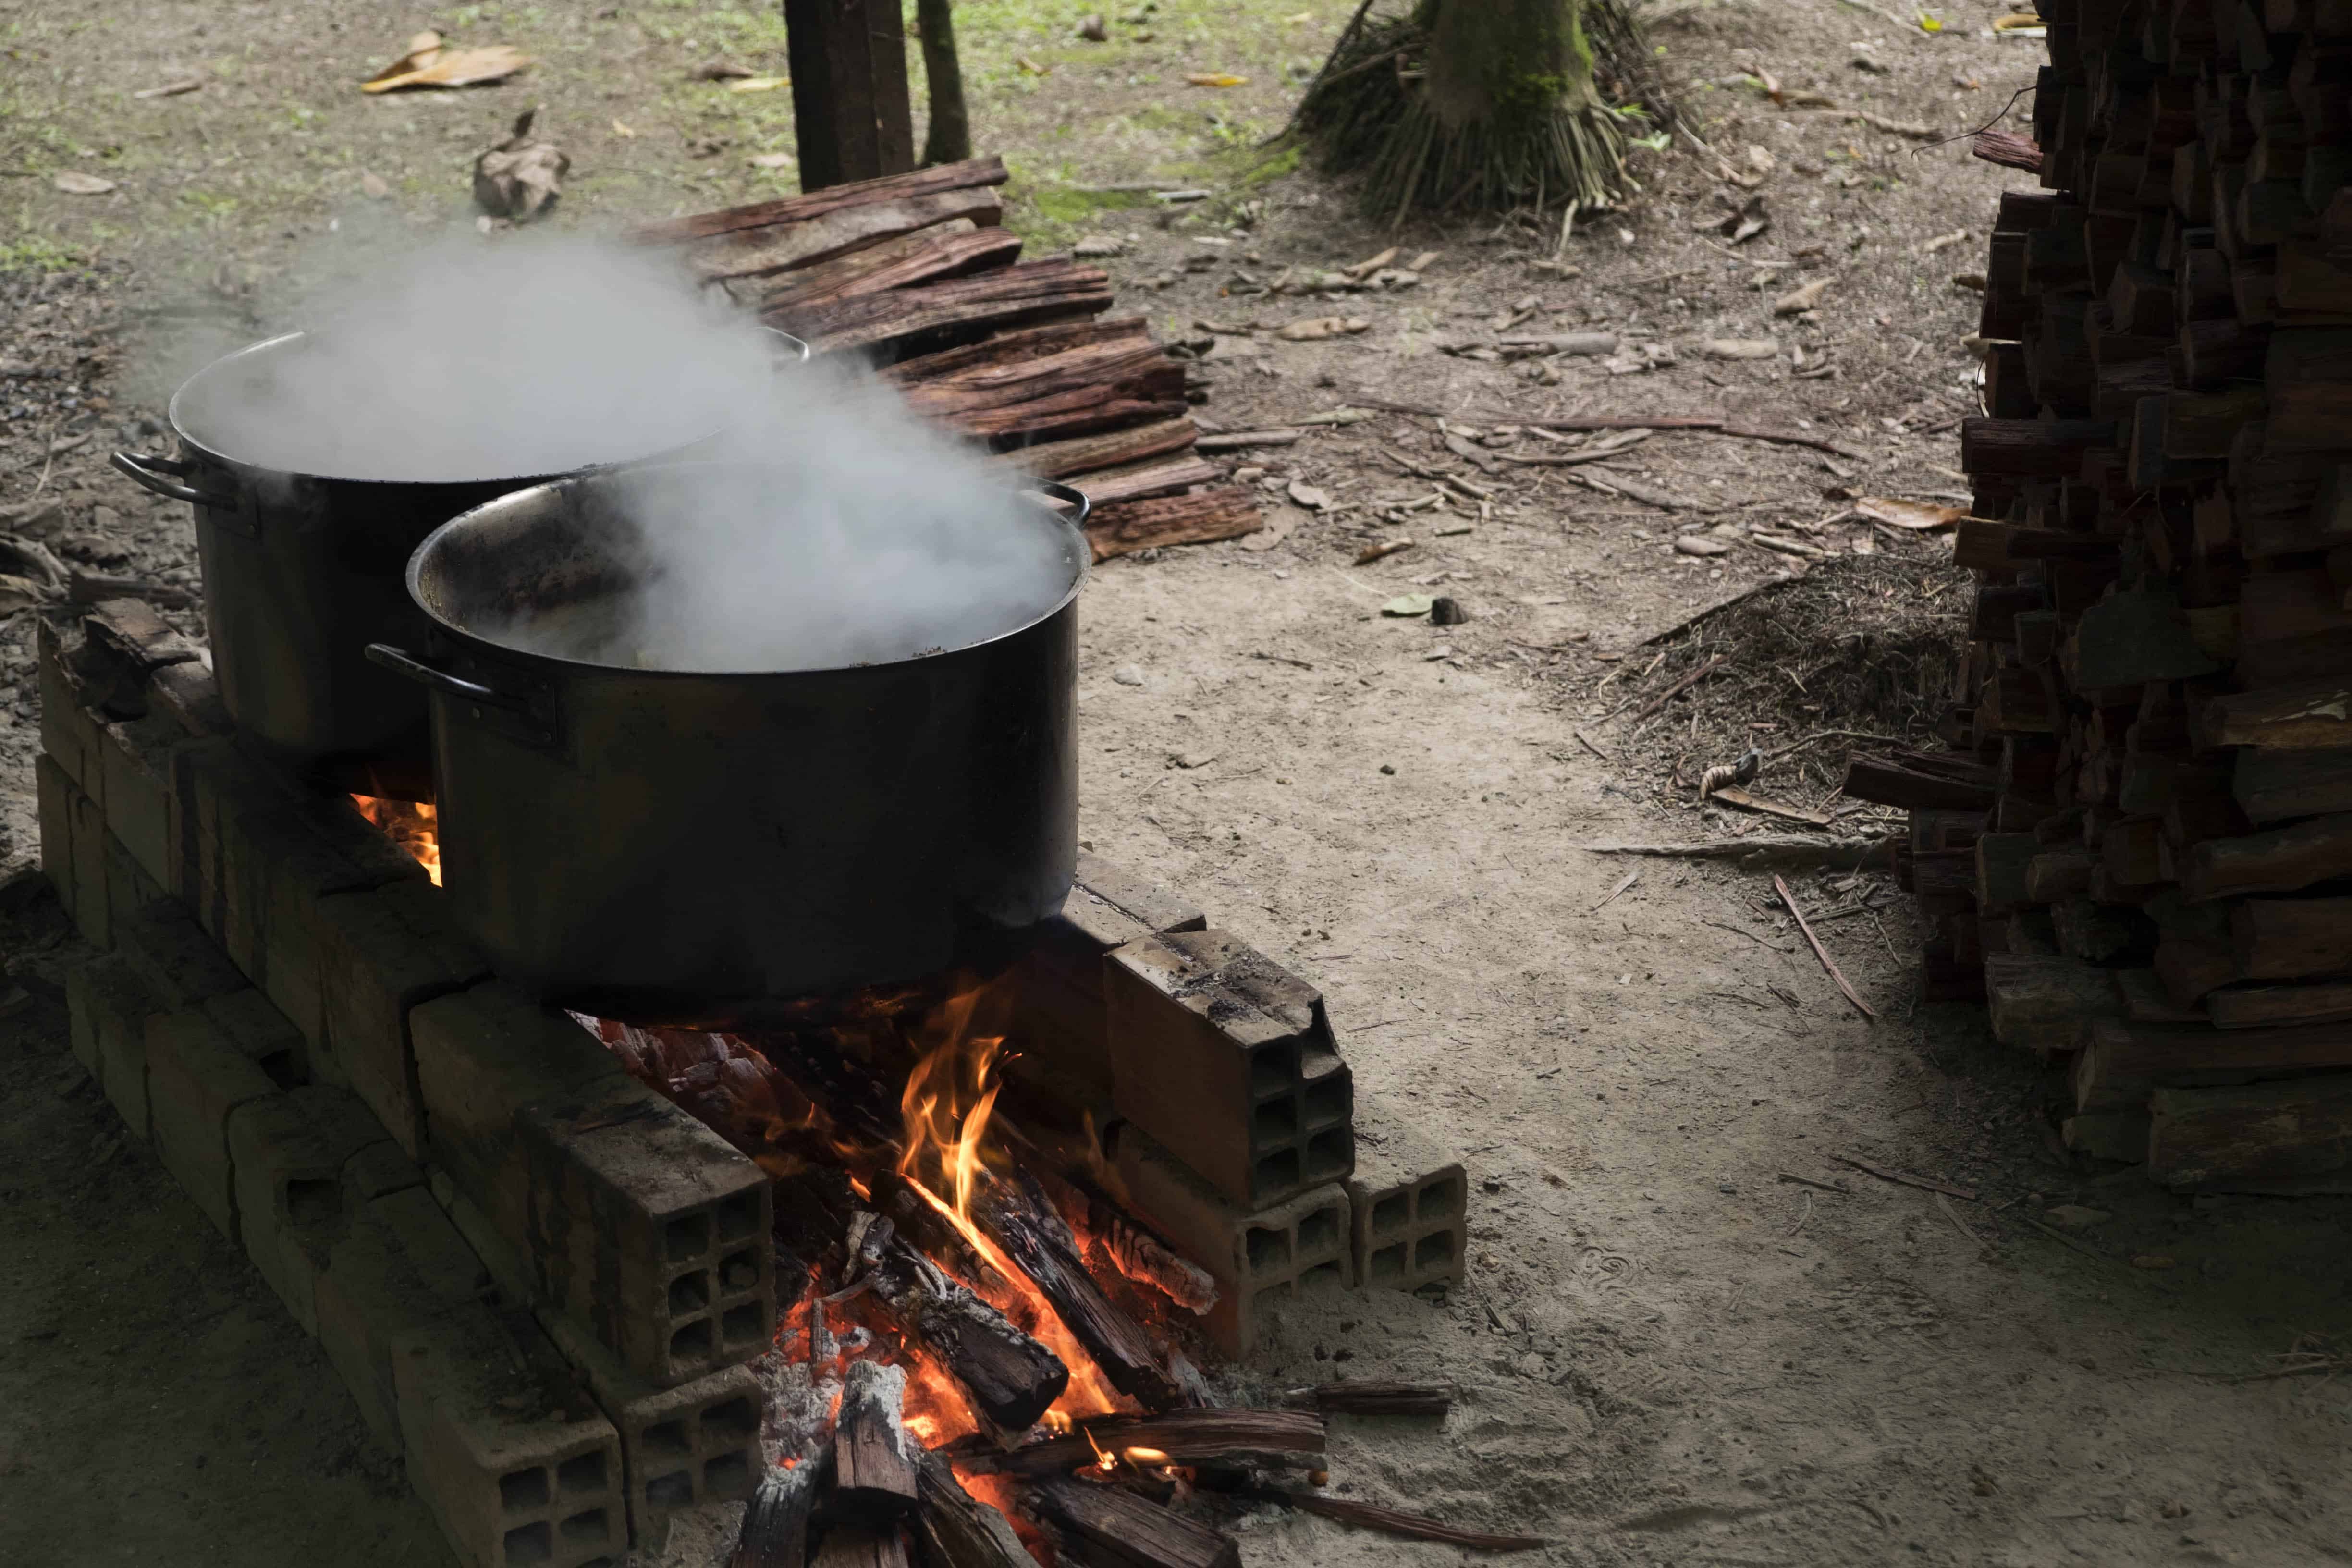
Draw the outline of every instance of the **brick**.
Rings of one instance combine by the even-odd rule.
[[[236,1106],[226,1121],[226,1139],[240,1239],[248,1255],[306,1332],[317,1336],[315,1285],[336,1239],[349,1228],[357,1199],[344,1183],[345,1165],[364,1148],[389,1142],[383,1129],[356,1098],[339,1089],[312,1085]]]
[[[170,888],[172,876],[170,811],[173,753],[188,742],[174,722],[161,714],[100,725],[98,744],[108,827],[160,888]]]
[[[1076,881],[1059,913],[1040,924],[1030,950],[1006,983],[1014,1000],[1007,1037],[1021,1042],[1010,1069],[1034,1090],[1058,1101],[1070,1126],[1079,1126],[1089,1113],[1100,1126],[1112,1115],[1113,1089],[1103,968],[1108,952],[1129,942],[1168,931],[1204,929],[1205,918],[1173,895],[1130,877],[1088,852],[1079,853]]]
[[[387,1138],[385,1142],[369,1146],[356,1153],[345,1169],[345,1178],[356,1202],[364,1203],[398,1192],[424,1186],[425,1180],[424,1170]]]
[[[1130,942],[1110,954],[1105,973],[1116,1107],[1120,1115],[1166,1147],[1241,1210],[1250,1210],[1348,1177],[1353,1167],[1352,1079],[1335,1049],[1320,996],[1312,987],[1223,931],[1176,931]]]
[[[628,1547],[624,1473],[617,1432],[583,1393],[567,1387],[560,1359],[530,1320],[476,1307],[396,1339],[391,1357],[408,1475],[465,1568],[509,1568],[528,1563],[558,1568],[616,1565]]]
[[[268,772],[240,751],[231,739],[193,741],[174,753],[170,811],[173,877],[165,879],[176,896],[189,906],[205,930],[219,941],[226,925],[227,890],[222,833],[224,809],[233,815],[238,796],[253,793],[266,799],[276,786]]]
[[[575,1097],[557,1097],[523,1107],[517,1118],[530,1167],[530,1207],[521,1251],[537,1270],[543,1298],[583,1324],[634,1373],[658,1386],[671,1386],[762,1353],[773,1341],[775,1319],[771,1189],[761,1170],[693,1116],[625,1077]]]
[[[1467,1240],[1466,1209],[1467,1184],[1464,1167],[1412,1131],[1388,1101],[1359,1101],[1357,1135],[1358,1164],[1347,1185],[1351,1209],[1352,1249],[1357,1278],[1365,1287],[1411,1290],[1431,1283],[1463,1279]]]
[[[538,1321],[566,1361],[586,1379],[591,1394],[620,1436],[632,1546],[640,1552],[658,1552],[667,1544],[672,1517],[683,1510],[750,1496],[764,1466],[761,1440],[765,1391],[749,1366],[730,1366],[670,1389],[659,1388],[633,1374],[579,1325],[557,1313],[541,1312]]]
[[[150,1135],[145,1033],[148,1018],[163,1010],[159,1001],[123,958],[110,953],[82,964],[68,974],[68,986],[72,1034],[78,1058],[86,1048],[96,1062],[94,1075],[131,1131],[143,1140]]]
[[[321,1075],[347,1084],[365,1099],[397,1141],[414,1156],[421,1151],[424,1127],[410,1029],[411,1012],[419,1005],[458,991],[488,975],[488,964],[455,932],[438,890],[420,881],[364,891],[342,892],[317,899],[313,922],[323,1026]]]
[[[386,1152],[398,1156],[388,1141],[361,1152],[344,1170],[345,1184],[355,1204],[352,1223],[331,1244],[313,1288],[319,1339],[377,1438],[395,1455],[404,1448],[391,1355],[394,1343],[481,1302],[482,1268],[420,1184],[363,1199],[368,1174]]]
[[[215,942],[210,940],[186,908],[175,900],[157,900],[122,913],[117,921],[117,947],[170,1011],[194,1008],[209,1000],[247,988],[247,979]]]
[[[1125,1201],[1181,1254],[1207,1270],[1217,1282],[1220,1298],[1202,1322],[1210,1338],[1228,1355],[1242,1356],[1253,1348],[1270,1309],[1295,1297],[1344,1289],[1354,1282],[1348,1194],[1337,1184],[1327,1184],[1257,1211],[1242,1212],[1150,1137],[1130,1125],[1117,1130],[1114,1167]]]
[[[41,740],[44,752],[84,794],[104,787],[99,757],[97,725],[80,680],[71,666],[82,648],[82,633],[79,624],[45,611],[37,618],[37,681],[41,708]]]
[[[206,1001],[199,1005],[240,1053],[256,1062],[279,1090],[290,1090],[310,1081],[306,1065],[308,1045],[299,1033],[263,994],[250,986]]]
[[[107,900],[110,911],[134,910],[167,896],[164,889],[110,830],[104,834],[101,849],[106,873]]]
[[[446,1173],[501,1234],[520,1241],[528,1235],[530,1171],[516,1137],[515,1114],[532,1101],[620,1085],[627,1077],[608,1049],[564,1013],[541,1006],[513,986],[488,981],[412,1008],[408,1021],[418,1101],[424,1112],[425,1163]]]
[[[35,758],[41,865],[69,920],[79,925],[75,899],[77,885],[73,865],[72,798],[80,793],[62,766],[47,753]]]
[[[221,697],[212,668],[200,659],[162,666],[151,673],[148,684],[151,710],[171,719],[187,738],[197,739],[229,736],[234,731],[234,722]]]
[[[154,1015],[146,1025],[147,1077],[153,1140],[160,1159],[216,1226],[233,1242],[240,1240],[227,1130],[232,1112],[247,1102],[274,1096],[279,1092],[258,1065],[241,1053],[220,1027],[200,1010],[185,1008]]]
[[[98,802],[86,792],[68,790],[68,818],[74,887],[70,906],[79,932],[95,946],[115,946],[107,848],[107,834],[102,811]]]

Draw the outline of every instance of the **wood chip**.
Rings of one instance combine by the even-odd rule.
[[[1776,892],[1795,921],[1815,955],[1846,999],[1867,1018],[1874,1019],[1878,1016],[1856,994],[1815,936],[1782,878],[1776,876],[1773,882]]]
[[[1711,793],[1711,798],[1735,806],[1787,820],[1826,827],[1833,819],[1829,812],[1797,806],[1755,795],[1738,785],[1717,785]]]

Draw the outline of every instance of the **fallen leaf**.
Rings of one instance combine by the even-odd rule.
[[[754,155],[749,161],[751,166],[772,170],[779,170],[793,166],[796,162],[794,155],[787,153],[777,152]]]
[[[1712,358],[1723,360],[1765,360],[1776,357],[1779,351],[1773,340],[1713,339],[1701,343],[1701,352]]]
[[[509,79],[532,63],[530,57],[509,46],[499,45],[476,48],[416,50],[361,85],[364,92],[376,94],[413,88],[455,88],[492,83]]]
[[[362,172],[360,184],[362,194],[372,199],[384,199],[390,195],[390,186],[385,180],[372,172]]]
[[[1415,274],[1424,274],[1441,259],[1441,253],[1436,251],[1426,251],[1417,255],[1411,262],[1406,269]]]
[[[689,74],[691,79],[715,82],[754,78],[760,73],[751,68],[725,59],[712,59],[698,65]]]
[[[1776,300],[1772,306],[1774,315],[1793,315],[1801,313],[1817,306],[1831,286],[1831,279],[1822,279],[1801,286]]]
[[[1288,484],[1286,493],[1291,500],[1301,507],[1318,511],[1328,509],[1332,504],[1327,491],[1294,479]]]
[[[625,139],[634,139],[637,134],[636,131],[619,119],[615,118],[611,121],[611,128],[614,134]]]
[[[1052,67],[1041,64],[1026,55],[1016,56],[1015,65],[1024,74],[1042,77],[1050,73]]]
[[[530,139],[536,110],[524,111],[515,121],[509,137],[478,158],[474,174],[474,195],[478,205],[489,216],[522,223],[541,215],[561,197],[561,182],[570,166],[569,157],[551,142]]]
[[[1937,34],[1944,30],[1944,24],[1938,19],[1923,12],[1918,16],[1917,23],[1922,31],[1928,34]]]
[[[1776,103],[1783,101],[1783,91],[1780,82],[1759,65],[1750,65],[1748,70],[1760,91]]]
[[[21,610],[49,602],[53,595],[40,584],[25,578],[10,575],[0,575],[0,616],[11,616]]]
[[[1410,594],[1390,599],[1381,605],[1381,612],[1385,616],[1407,618],[1429,615],[1433,604],[1433,596],[1422,594]]]
[[[1853,510],[1866,518],[1895,527],[1915,531],[1932,531],[1953,526],[1968,515],[1967,508],[1937,505],[1908,500],[1865,496],[1855,500]]]
[[[105,194],[118,189],[116,182],[79,171],[67,170],[55,174],[52,183],[54,189],[66,194],[89,195]]]
[[[1191,85],[1208,88],[1226,89],[1245,85],[1249,79],[1245,77],[1225,73],[1196,73],[1188,75],[1185,79]]]
[[[1939,235],[1927,241],[1922,247],[1923,254],[1933,255],[1951,246],[1965,242],[1969,237],[1969,231],[1964,228]]]
[[[725,90],[737,93],[768,92],[790,85],[790,78],[786,76],[752,77],[731,80],[726,83]]]
[[[177,96],[200,90],[205,85],[203,79],[191,76],[177,79],[156,87],[134,92],[131,96],[136,100],[153,100]]]
[[[1702,533],[1678,535],[1673,546],[1676,552],[1687,555],[1704,557],[1720,556],[1729,552],[1730,546],[1726,541]]]
[[[1332,316],[1309,319],[1287,324],[1278,329],[1276,335],[1283,341],[1295,342],[1320,341],[1363,331],[1369,328],[1370,322],[1367,319]]]
[[[1750,171],[1759,176],[1769,175],[1775,172],[1776,163],[1772,153],[1762,145],[1750,143],[1747,150],[1747,157]]]

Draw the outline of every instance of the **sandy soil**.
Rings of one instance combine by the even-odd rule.
[[[1932,38],[1835,0],[1694,7],[1657,34],[1711,144],[1737,167],[1759,167],[1772,229],[1738,247],[1696,228],[1729,188],[1696,155],[1643,156],[1643,201],[1558,237],[1487,223],[1391,232],[1363,224],[1339,189],[1248,155],[1345,16],[1331,3],[1163,4],[1106,47],[1073,40],[1079,5],[964,5],[983,140],[1016,165],[1014,222],[1046,246],[1093,230],[1132,237],[1120,297],[1174,337],[1212,322],[1210,418],[1240,430],[1381,397],[1486,431],[1543,413],[1717,412],[1832,437],[1856,455],[1663,434],[1625,455],[1627,474],[1716,510],[1667,510],[1456,458],[1431,417],[1394,413],[1318,433],[1265,460],[1274,537],[1108,564],[1085,598],[1085,839],[1167,882],[1325,988],[1371,1122],[1408,1121],[1460,1153],[1475,1180],[1470,1279],[1443,1299],[1350,1295],[1292,1313],[1260,1359],[1270,1381],[1387,1373],[1459,1379],[1465,1403],[1445,1429],[1345,1422],[1333,1470],[1339,1491],[1556,1540],[1537,1560],[1577,1564],[2317,1563],[2352,1561],[2344,1502],[2352,1400],[2339,1381],[2261,1376],[2283,1352],[2352,1336],[2343,1201],[2179,1200],[2055,1150],[2053,1083],[1995,1045],[1972,1010],[1917,1005],[1908,914],[1871,879],[1790,878],[1804,907],[1872,906],[1821,930],[1878,1021],[1846,1008],[1755,875],[1653,860],[1612,900],[1629,867],[1583,845],[1751,831],[1670,789],[1743,729],[1765,746],[1895,718],[1762,694],[1751,670],[1632,730],[1612,712],[1643,684],[1651,634],[1790,566],[1746,532],[1758,522],[1841,555],[1868,537],[1924,605],[1952,590],[1937,545],[1818,523],[1855,494],[1958,496],[1948,422],[1969,408],[1969,271],[2006,175],[1939,148],[1711,83],[1759,65],[1783,85],[1950,134],[1993,118],[2040,58],[1977,31],[2004,5],[1955,4]],[[574,13],[486,6],[394,19],[342,0],[287,12],[98,1],[71,9],[0,3],[16,66],[0,117],[21,182],[1,358],[72,367],[68,376],[0,384],[0,502],[50,542],[109,530],[129,571],[162,580],[187,566],[186,525],[100,468],[203,343],[255,332],[344,218],[430,226],[455,212],[470,154],[530,101],[578,160],[567,222],[711,206],[776,184],[748,156],[790,147],[784,95],[725,95],[684,75],[713,53],[776,58],[766,16],[657,3]],[[436,1563],[442,1549],[314,1351],[70,1066],[54,981],[74,945],[19,885],[0,1019],[0,1562]],[[548,63],[509,88],[384,104],[350,86],[432,21],[468,42],[514,41]],[[1599,325],[1675,351],[1675,363],[1623,375],[1570,359],[1554,386],[1448,353],[1534,297],[1524,331]],[[1461,1556],[1269,1515],[1241,1519],[1252,1563],[1433,1563]],[[1325,302],[1235,292],[1287,267],[1351,264],[1389,245],[1440,253],[1417,289]],[[0,704],[0,815],[12,863],[31,855],[29,627],[0,626],[14,704]],[[1498,490],[1491,514],[1380,522],[1379,508],[1429,492],[1380,448]],[[1758,791],[1818,799],[1842,754],[1828,743],[1769,766]],[[1339,310],[1371,320],[1360,337],[1295,345],[1231,330]],[[1213,186],[1217,199],[1176,214],[1099,188],[1146,178]],[[1467,625],[1382,617],[1384,601],[1412,591],[1456,596]],[[1841,1163],[1844,1154],[1972,1189],[1948,1205]],[[2070,1202],[2109,1215],[2063,1246],[2020,1220]],[[54,194],[46,176],[66,166],[120,179],[102,198]],[[1815,316],[1775,320],[1771,300],[1817,278],[1831,284]],[[1715,362],[1701,342],[1769,336],[1780,358]],[[1728,554],[1675,553],[1678,530],[1730,524]],[[186,68],[204,90],[145,103],[126,97]],[[1223,95],[1175,85],[1188,68],[1250,74]],[[1362,546],[1405,532],[1416,547],[1358,568]],[[1328,496],[1323,514],[1281,501],[1294,479]],[[44,283],[56,263],[96,258],[109,269]]]

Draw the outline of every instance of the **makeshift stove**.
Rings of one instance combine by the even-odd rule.
[[[1442,1394],[1336,1384],[1281,1411],[1214,1410],[1202,1367],[1248,1352],[1266,1312],[1297,1293],[1364,1286],[1407,1289],[1458,1277],[1466,1237],[1463,1171],[1392,1123],[1373,1138],[1317,992],[1172,897],[1087,858],[1063,911],[1007,973],[813,1002],[780,1026],[733,1036],[583,1019],[536,1004],[467,949],[443,908],[431,807],[316,794],[240,751],[200,652],[128,600],[42,625],[43,864],[98,956],[70,977],[74,1052],[124,1117],[316,1337],[469,1568],[607,1563],[665,1541],[674,1514],[716,1499],[750,1499],[735,1562],[1001,1564],[1045,1556],[1140,1565],[1234,1563],[1231,1540],[1163,1504],[1197,1488],[1252,1490],[1256,1471],[1321,1471],[1326,1408],[1431,1410]],[[1500,1542],[1286,1489],[1293,1503],[1472,1545]]]

